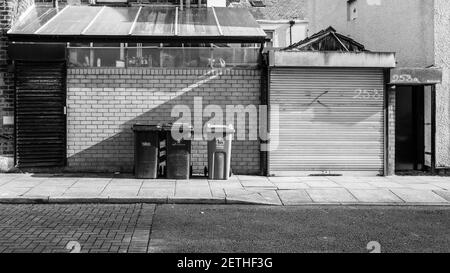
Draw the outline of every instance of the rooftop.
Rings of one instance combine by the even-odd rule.
[[[233,7],[248,8],[256,20],[304,20],[307,9],[307,5],[306,0],[259,0],[263,3],[264,7],[256,7],[249,2],[252,0],[227,0],[229,3],[229,7]]]
[[[36,6],[15,24],[8,33],[11,40],[16,41],[27,41],[38,40],[42,42],[47,41],[57,41],[68,42],[74,39],[80,40],[107,39],[125,40],[156,41],[161,42],[166,40],[216,42],[220,41],[227,42],[241,42],[246,41],[259,42],[264,40],[266,35],[247,9],[222,8],[218,7],[212,8],[201,8],[181,10],[177,7],[137,7],[77,6],[70,6],[55,8],[47,6]]]
[[[326,29],[320,31],[307,38],[292,45],[286,48],[285,50],[310,51],[335,51],[354,52],[358,52],[367,51],[363,45],[348,37],[344,35],[337,33],[335,29],[331,26]]]

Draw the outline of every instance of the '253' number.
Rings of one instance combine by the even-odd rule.
[[[382,98],[382,90],[379,90],[375,89],[371,90],[357,89],[359,90],[355,90],[355,97],[354,95],[353,99],[378,99]]]

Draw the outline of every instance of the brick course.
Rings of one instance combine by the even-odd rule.
[[[1,113],[0,124],[0,150],[1,156],[13,156],[14,152],[13,142],[14,143],[13,137],[14,127],[13,125],[3,125],[3,117],[8,116],[14,116],[14,87],[13,74],[8,68],[10,61],[7,54],[8,42],[6,35],[11,26],[27,8],[34,4],[34,0],[5,0],[0,2],[0,80],[0,109]]]
[[[388,111],[387,116],[388,114],[387,121],[387,140],[388,144],[387,151],[387,174],[384,175],[390,176],[395,175],[395,143],[396,139],[395,134],[395,128],[396,118],[395,114],[396,104],[396,88],[387,88],[387,103]]]
[[[255,69],[226,69],[213,71],[198,69],[124,69],[89,68],[85,69],[69,69],[67,83],[68,169],[76,171],[112,171],[131,172],[133,168],[133,134],[131,128],[134,123],[174,122],[179,119],[170,117],[173,105],[186,105],[190,107],[192,117],[194,113],[194,97],[201,97],[204,110],[207,105],[219,105],[224,110],[229,105],[258,106],[260,102],[260,71]],[[248,127],[245,140],[235,140],[233,144],[232,167],[235,174],[260,174],[260,164],[259,141],[248,140]],[[201,173],[207,164],[206,141],[192,141],[192,157],[194,173]],[[203,118],[204,125],[210,118]],[[234,126],[238,126],[237,117]]]

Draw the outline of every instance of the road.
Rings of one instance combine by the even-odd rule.
[[[285,207],[200,205],[98,204],[56,205],[57,204],[27,205],[0,205],[0,252],[171,252],[268,252],[272,253],[285,252],[369,252],[366,248],[368,243],[379,244],[381,252],[450,252],[450,207]]]

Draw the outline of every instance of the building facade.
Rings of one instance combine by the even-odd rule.
[[[268,0],[262,1],[240,0],[228,0],[228,7],[245,8],[250,10],[250,11],[261,27],[267,34],[267,38],[271,40],[266,43],[266,48],[284,48],[300,40],[303,40],[307,35],[308,20],[305,16],[307,9],[307,1],[301,0]]]
[[[419,90],[415,93],[410,86],[397,87],[397,138],[397,157],[401,162],[397,162],[397,169],[410,169],[422,165],[423,162],[415,163],[410,160],[414,155],[402,152],[413,146],[425,146],[425,165],[430,165],[430,143],[435,142],[435,164],[437,169],[450,169],[450,61],[449,19],[450,3],[444,0],[328,0],[310,0],[308,6],[309,32],[315,32],[331,25],[338,31],[359,41],[371,50],[396,52],[397,67],[416,67],[421,68],[438,67],[443,69],[442,84],[436,85],[436,108],[435,113],[431,113],[429,88],[425,87],[425,91]],[[413,133],[409,132],[416,126],[423,127],[419,124],[415,126],[413,119],[421,119],[420,123],[425,124],[424,132]],[[432,114],[436,119],[436,130],[434,140],[428,125]],[[414,141],[414,135],[424,135],[424,143],[418,143]],[[425,105],[423,110],[411,107],[416,103]],[[425,114],[414,117],[414,112],[423,111]],[[424,157],[422,151],[417,151],[420,158]],[[416,94],[424,92],[424,95]]]

